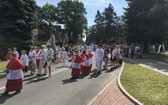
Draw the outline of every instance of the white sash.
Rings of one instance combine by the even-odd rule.
[[[7,75],[7,79],[9,80],[13,80],[20,79],[24,77],[23,71],[20,69],[18,70],[9,70],[9,73]]]
[[[84,66],[90,66],[90,59],[86,59],[82,64]]]
[[[80,67],[81,63],[77,63],[73,62],[72,64],[72,68],[80,69]]]

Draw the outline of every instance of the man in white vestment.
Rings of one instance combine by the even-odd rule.
[[[99,45],[95,53],[96,55],[96,66],[97,72],[95,73],[101,73],[101,71],[103,67],[103,63],[104,51],[102,48],[102,45]]]

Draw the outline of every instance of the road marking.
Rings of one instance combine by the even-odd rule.
[[[51,73],[51,75],[54,75],[61,72],[68,70],[70,68],[63,68],[59,69]]]

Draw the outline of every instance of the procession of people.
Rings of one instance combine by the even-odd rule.
[[[17,93],[21,92],[22,86],[22,81],[25,73],[30,71],[30,75],[35,75],[38,77],[44,76],[51,77],[52,67],[53,64],[56,64],[55,61],[60,60],[59,64],[60,63],[62,63],[62,67],[67,67],[67,62],[71,62],[71,79],[75,79],[79,78],[80,75],[86,76],[90,74],[93,68],[97,70],[94,73],[100,74],[102,69],[108,69],[109,63],[112,56],[110,55],[118,55],[113,52],[115,51],[111,51],[109,46],[96,45],[96,50],[94,53],[94,46],[92,45],[84,45],[68,46],[66,45],[61,47],[57,45],[57,52],[54,52],[50,44],[45,45],[41,45],[41,47],[33,46],[31,46],[29,51],[23,50],[22,50],[20,56],[19,54],[16,48],[16,47],[8,49],[8,54],[7,52],[6,58],[8,62],[7,67],[7,78],[6,89],[4,93],[1,95],[7,95],[9,92],[14,91]],[[93,59],[96,63],[95,68],[93,66]],[[115,63],[117,63],[117,57],[115,57],[116,59]],[[117,52],[117,47],[115,46],[116,50],[115,52]],[[15,65],[19,65],[16,68]],[[105,64],[104,66],[102,65]],[[20,82],[15,82],[18,81]],[[13,86],[10,85],[12,84]]]
[[[95,74],[100,74],[103,69],[108,71],[112,71],[121,66],[123,61],[123,57],[128,57],[130,53],[130,56],[133,60],[136,52],[137,53],[141,49],[139,45],[135,45],[133,42],[130,46],[126,44],[116,45],[117,44],[111,45],[101,45],[103,44],[95,45],[70,45],[56,46],[56,52],[52,49],[50,44],[38,46],[31,46],[29,51],[23,50],[22,50],[20,56],[19,54],[16,48],[17,47],[11,48],[9,48],[7,54],[6,53],[7,65],[7,78],[6,89],[4,93],[1,95],[6,95],[10,92],[12,91],[16,91],[15,94],[20,93],[22,88],[22,81],[25,73],[30,71],[30,75],[35,75],[38,77],[44,76],[46,77],[50,77],[52,76],[51,71],[52,73],[52,65],[55,65],[59,63],[63,63],[62,64],[61,68],[68,67],[68,61],[70,64],[71,74],[71,78],[69,79],[78,79],[81,75],[83,76],[87,76],[92,72]]]

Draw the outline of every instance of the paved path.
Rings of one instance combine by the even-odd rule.
[[[135,105],[124,95],[123,94],[119,88],[117,84],[117,78],[115,78],[115,79],[108,84],[108,85],[97,97],[91,104],[92,105]]]
[[[132,59],[126,58],[126,60],[132,61],[139,64],[140,65],[144,67],[148,68],[157,72],[168,76],[168,64],[166,63],[156,61],[147,59]]]

